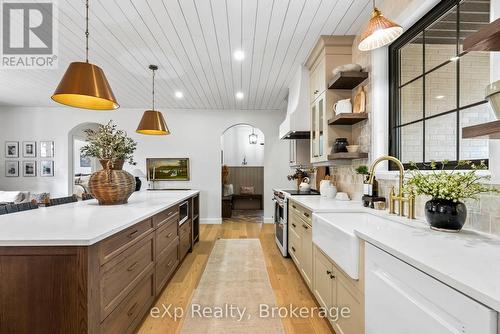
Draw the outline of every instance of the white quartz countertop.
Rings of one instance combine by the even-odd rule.
[[[342,202],[317,196],[292,196],[293,200],[315,212],[313,215],[334,222],[335,213],[349,212],[360,213],[366,213],[373,215],[373,219],[352,220],[352,227],[359,238],[376,246],[429,275],[475,300],[499,312],[500,308],[500,238],[465,229],[458,233],[448,233],[431,230],[426,222],[419,220],[410,220],[391,215],[384,211],[379,211],[362,207],[361,202]]]
[[[50,207],[42,207],[38,209],[4,215],[0,215],[0,246],[88,246],[100,241],[161,211],[171,206],[179,203],[199,193],[199,191],[161,191],[143,191],[134,193],[129,199],[128,204],[107,206],[99,206],[96,200],[91,200],[66,204]]]
[[[297,196],[291,196],[290,199],[297,202],[306,208],[314,212],[336,212],[334,211],[343,212],[363,212],[365,209],[360,201],[341,201],[324,197],[317,195],[299,195]]]

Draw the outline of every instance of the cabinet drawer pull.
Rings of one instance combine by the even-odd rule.
[[[173,232],[170,232],[167,236],[166,234],[166,238],[170,238],[173,234]]]
[[[295,209],[296,209],[296,206],[294,205],[291,206]]]
[[[335,279],[335,275],[330,275],[330,279]]]
[[[138,230],[134,230],[134,231],[128,234],[128,238],[134,238],[135,234],[139,233],[138,232]]]
[[[137,261],[135,262],[127,268],[127,272],[128,270],[129,272],[134,270],[138,263]]]
[[[332,271],[328,270],[326,272],[327,275],[331,275],[332,273]]]
[[[295,248],[293,246],[291,247],[293,252],[296,252]]]
[[[293,222],[292,225],[295,229],[296,227],[296,226]]]
[[[303,215],[307,217],[311,216],[309,214],[304,212]]]
[[[319,92],[319,90],[315,90],[314,93],[314,94],[318,94]]]
[[[307,230],[309,228],[306,224],[302,224],[302,227]]]
[[[128,310],[127,315],[129,317],[133,315],[135,310],[138,305],[137,301],[135,304],[134,302],[134,305]]]

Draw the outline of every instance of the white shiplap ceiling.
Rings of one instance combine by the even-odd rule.
[[[371,0],[139,0],[90,0],[90,62],[102,67],[121,106],[132,108],[149,108],[151,103],[151,72],[147,69],[149,64],[157,64],[156,85],[157,107],[162,108],[197,109],[259,109],[272,110],[285,108],[289,83],[298,65],[302,64],[320,35],[355,35],[368,20],[371,9]],[[84,61],[84,39],[85,9],[83,0],[58,0],[58,50],[59,68],[48,70],[0,70],[0,105],[43,106],[58,106],[49,98],[70,61]],[[241,62],[234,59],[233,52],[242,49],[246,58]],[[184,99],[175,99],[174,91],[183,91]],[[245,93],[242,101],[234,98],[237,91]]]

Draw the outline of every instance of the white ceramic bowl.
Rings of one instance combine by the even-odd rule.
[[[335,197],[336,200],[343,201],[349,201],[350,199],[347,193],[343,192],[338,192]]]
[[[353,153],[358,152],[359,148],[359,145],[350,145],[346,146],[347,150],[349,153]]]
[[[486,89],[485,95],[486,100],[490,103],[491,107],[495,113],[496,118],[500,120],[500,80],[495,82],[494,82],[487,86]]]
[[[335,77],[336,74],[340,72],[344,72],[351,71],[358,72],[362,70],[362,66],[358,64],[347,64],[339,66],[335,67],[332,71],[332,73]]]

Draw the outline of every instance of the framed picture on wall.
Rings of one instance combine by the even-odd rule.
[[[41,160],[40,163],[40,176],[45,177],[55,176],[54,175],[54,162],[51,160]]]
[[[18,177],[19,175],[19,161],[6,161],[5,164],[5,176],[8,177]]]
[[[190,169],[189,158],[149,158],[146,160],[147,166],[147,176],[148,180],[167,181],[190,181]]]
[[[36,142],[34,141],[27,141],[23,142],[23,157],[28,158],[35,158],[36,156]]]
[[[36,176],[36,161],[23,161],[22,165],[23,167],[23,176],[26,177],[32,177]]]
[[[54,156],[54,142],[52,141],[41,141],[40,144],[40,157],[45,158],[49,158]]]
[[[5,144],[5,157],[8,158],[18,158],[19,156],[19,142],[15,141],[7,141]]]

